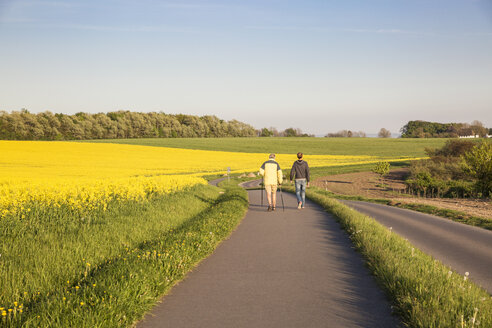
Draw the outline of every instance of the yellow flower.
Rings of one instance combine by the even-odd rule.
[[[80,305],[83,306],[84,306],[85,303],[84,302],[80,302]]]
[[[8,216],[22,217],[31,210],[30,204],[35,203],[48,208],[65,208],[80,214],[81,222],[86,222],[90,212],[97,209],[106,210],[112,200],[145,202],[150,195],[164,195],[194,185],[208,183],[201,176],[208,174],[224,174],[230,166],[232,173],[257,172],[262,162],[267,158],[266,154],[256,153],[240,153],[112,144],[43,142],[33,141],[0,141],[0,151],[4,165],[0,171],[0,218]],[[369,156],[312,155],[305,157],[311,167],[336,166],[351,164],[374,163],[381,160],[396,160],[392,158],[384,158]],[[289,167],[296,158],[291,154],[277,154],[277,160],[284,169]]]

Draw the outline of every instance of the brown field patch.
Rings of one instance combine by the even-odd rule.
[[[378,175],[372,172],[363,172],[343,174],[321,177],[312,182],[312,185],[341,195],[362,196],[370,198],[381,198],[390,199],[396,202],[407,203],[414,203],[430,205],[441,208],[461,211],[471,215],[492,219],[492,206],[490,202],[478,199],[425,198],[412,196],[404,193],[405,187],[404,180],[410,171],[406,168],[393,170],[385,177],[383,181],[386,187],[381,187]]]

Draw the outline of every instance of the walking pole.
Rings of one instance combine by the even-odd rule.
[[[284,202],[282,190],[281,184],[279,187],[280,187],[281,200],[282,202],[283,211],[285,211]]]
[[[263,207],[263,190],[264,186],[262,182],[260,182],[261,188],[261,207]]]

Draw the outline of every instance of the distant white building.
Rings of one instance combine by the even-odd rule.
[[[478,135],[469,135],[465,136],[459,136],[459,138],[480,138],[480,136]],[[492,135],[485,135],[484,138],[492,138]]]

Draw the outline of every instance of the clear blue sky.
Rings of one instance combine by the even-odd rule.
[[[49,111],[66,113],[115,111],[120,109],[146,112],[155,111],[201,115],[216,115],[224,119],[237,119],[258,127],[297,128],[319,135],[343,129],[358,130],[373,133],[384,127],[395,133],[408,121],[417,119],[444,122],[469,122],[479,120],[492,128],[492,5],[490,0],[246,0],[242,1],[228,0],[83,0],[0,0],[0,110],[12,111],[26,108],[32,112]]]

